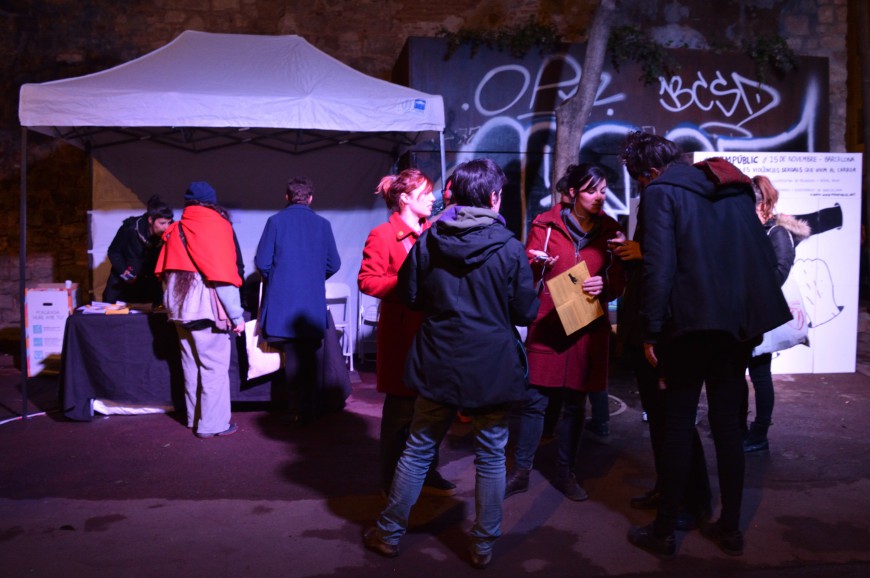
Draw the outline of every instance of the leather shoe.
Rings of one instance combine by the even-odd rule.
[[[375,527],[370,527],[363,533],[363,541],[366,548],[382,556],[389,558],[396,557],[399,553],[398,546],[385,543],[377,536]]]
[[[719,521],[702,525],[700,530],[702,535],[713,542],[726,554],[732,556],[739,556],[743,554],[745,545],[743,535],[740,530],[722,530]]]
[[[452,496],[456,494],[456,485],[442,477],[438,471],[432,471],[426,478],[422,487],[421,494],[436,496]]]
[[[663,560],[672,560],[675,556],[676,546],[674,533],[670,532],[664,536],[656,536],[653,523],[643,527],[631,527],[628,532],[628,539],[630,543],[653,554]]]
[[[492,559],[492,551],[482,554],[476,552],[472,550],[470,559],[471,561],[471,566],[476,569],[485,569],[491,563]]]
[[[651,490],[643,494],[630,499],[630,507],[637,509],[657,509],[660,504],[662,497],[661,491]]]
[[[530,470],[518,468],[508,474],[506,481],[504,498],[507,498],[516,494],[528,491]]]
[[[566,469],[561,469],[553,483],[553,485],[569,499],[573,501],[584,501],[588,499],[588,494],[578,482],[574,473]]]

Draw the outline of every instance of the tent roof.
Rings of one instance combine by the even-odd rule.
[[[441,95],[433,95],[370,77],[319,51],[299,36],[259,36],[185,31],[170,43],[135,60],[98,73],[40,84],[22,85],[18,113],[22,126],[84,146],[102,146],[147,139],[184,148],[217,148],[240,142],[258,143],[291,152],[325,139],[341,144],[353,138],[352,133],[388,133],[414,142],[425,134],[444,130],[444,107]]]

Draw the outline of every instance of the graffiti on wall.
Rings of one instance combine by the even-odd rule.
[[[656,132],[679,143],[687,151],[825,151],[829,145],[827,118],[828,71],[826,58],[801,58],[799,70],[783,80],[759,81],[753,62],[737,54],[726,55],[687,50],[672,51],[680,67],[674,76],[659,78],[658,84],[643,85],[637,66],[625,66],[618,71],[604,68],[593,107],[578,153],[578,161],[599,163],[609,171],[607,211],[615,216],[627,214],[633,186],[616,158],[626,133],[639,129]],[[575,94],[582,76],[583,45],[565,45],[559,53],[547,55],[531,54],[520,60],[498,51],[482,49],[473,56],[461,50],[445,60],[446,46],[443,40],[412,38],[406,47],[408,83],[411,87],[444,96],[447,117],[446,140],[448,171],[461,162],[486,155],[506,169],[512,187],[506,198],[517,199],[505,216],[514,231],[523,232],[528,221],[550,205],[556,105]],[[417,163],[436,177],[439,172],[435,151],[417,150]]]

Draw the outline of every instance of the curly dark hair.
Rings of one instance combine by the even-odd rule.
[[[672,164],[682,161],[683,151],[678,144],[663,137],[642,131],[636,131],[628,134],[625,140],[622,150],[619,155],[619,159],[623,163],[631,177],[636,180],[640,177],[650,178],[650,169],[656,169],[660,171]]]

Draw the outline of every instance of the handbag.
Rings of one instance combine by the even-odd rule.
[[[245,323],[245,340],[248,363],[247,380],[252,380],[275,372],[281,369],[283,362],[282,350],[273,346],[263,338],[260,328],[260,317],[262,310],[262,283],[260,283],[258,317]]]
[[[755,347],[752,354],[755,357],[763,354],[772,353],[785,350],[800,344],[809,345],[808,333],[809,321],[798,281],[794,277],[795,268],[792,267],[786,280],[782,286],[782,293],[790,309],[792,316],[791,320],[765,333],[761,344]],[[789,238],[794,242],[790,233]]]

